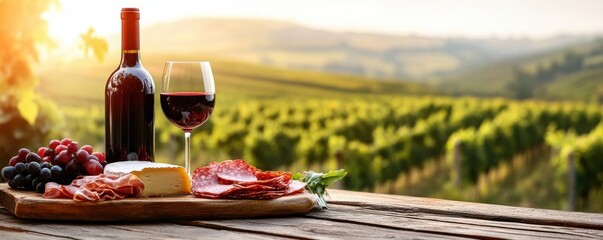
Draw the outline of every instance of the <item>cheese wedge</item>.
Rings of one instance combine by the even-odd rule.
[[[191,194],[191,182],[183,167],[176,165],[161,163],[157,163],[145,161],[124,161],[107,164],[104,169],[104,174],[109,175],[115,175],[122,176],[130,173],[136,175],[144,184],[143,197]]]

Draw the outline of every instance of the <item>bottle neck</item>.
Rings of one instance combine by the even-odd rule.
[[[137,9],[122,9],[121,19],[122,25],[122,58],[121,63],[122,67],[134,67],[140,63],[140,58],[139,54],[140,50],[139,27],[139,13]]]
[[[122,50],[121,64],[121,67],[134,67],[140,64],[140,57],[139,50]]]

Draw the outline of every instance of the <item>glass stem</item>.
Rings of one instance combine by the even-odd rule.
[[[190,131],[186,131],[184,132],[185,138],[185,149],[184,153],[185,161],[185,169],[190,179],[191,176],[190,161],[190,143],[191,133]]]

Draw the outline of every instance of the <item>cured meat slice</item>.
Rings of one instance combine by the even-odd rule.
[[[306,183],[296,180],[292,180],[289,184],[289,185],[285,193],[285,195],[293,194],[303,192]]]
[[[72,198],[72,197],[79,188],[74,186],[68,185],[61,185],[57,183],[53,182],[48,182],[45,186],[45,192],[43,196],[45,198]]]
[[[215,162],[211,162],[208,166],[197,168],[193,173],[191,181],[191,186],[193,190],[196,189],[200,190],[208,186],[215,185],[219,184],[217,180],[216,169],[219,164]]]
[[[279,191],[267,191],[261,192],[263,191],[257,192],[247,192],[235,194],[229,194],[224,198],[237,199],[274,199],[285,195],[285,190],[281,190]]]
[[[208,166],[199,168],[194,171],[192,178],[192,189],[193,193],[197,196],[216,196],[214,198],[218,198],[222,194],[229,191],[235,187],[229,184],[220,184],[218,181],[218,177],[216,172],[218,168],[219,164],[215,162],[211,162]]]
[[[192,189],[196,197],[213,198],[248,199],[273,199],[281,196],[303,192],[305,183],[297,181],[292,181],[292,176],[290,172],[274,171],[262,171],[248,164],[242,160],[227,160],[220,163],[212,162],[207,166],[196,169],[192,177]]]
[[[202,188],[193,189],[193,193],[196,195],[210,195],[219,196],[223,194],[227,193],[236,188],[236,187],[232,185],[216,184],[217,185],[212,185],[206,186]]]
[[[72,182],[71,185],[61,185],[50,182],[46,184],[46,189],[43,197],[48,198],[70,198],[77,201],[98,201],[118,199],[122,199],[129,196],[136,197],[140,197],[144,189],[144,184],[139,178],[132,174],[128,174],[123,176],[108,175],[100,174],[102,175],[80,177]]]
[[[222,162],[221,162],[217,168],[216,173],[220,180],[229,181],[234,183],[251,182],[258,180],[255,173],[257,169],[249,164],[242,160],[227,160]]]
[[[249,182],[239,183],[236,185],[246,186],[259,185],[270,186],[277,189],[282,189],[287,188],[288,185],[291,180],[291,174],[289,173],[285,173],[285,174],[269,179],[260,180],[252,182]]]
[[[291,178],[291,174],[289,172],[277,171],[260,171],[255,173],[258,180],[267,180],[272,179],[279,176],[284,175],[288,175],[290,179]]]

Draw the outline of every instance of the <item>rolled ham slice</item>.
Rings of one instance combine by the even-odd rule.
[[[69,185],[61,185],[51,182],[47,183],[45,192],[43,196],[45,198],[69,198],[78,201],[99,201],[121,199],[128,197],[140,197],[144,189],[144,184],[139,178],[132,174],[127,174],[123,176],[107,175],[101,174],[94,176],[86,176],[76,179]]]

